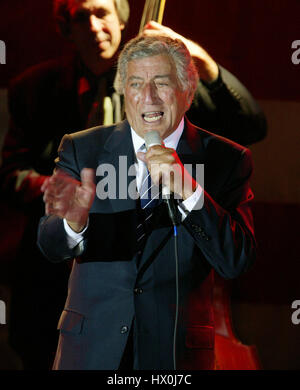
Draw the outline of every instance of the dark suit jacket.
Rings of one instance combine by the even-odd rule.
[[[175,263],[172,230],[164,202],[155,211],[152,231],[148,238],[139,263],[137,259],[136,232],[137,216],[136,201],[131,199],[101,200],[96,197],[90,212],[89,226],[83,244],[69,250],[62,220],[55,216],[44,217],[39,224],[38,244],[43,253],[51,260],[57,262],[76,257],[70,277],[68,297],[59,324],[60,336],[54,369],[117,369],[126,343],[131,323],[134,328],[135,369],[173,369],[172,355],[175,305]],[[183,163],[205,164],[205,180],[204,203],[202,209],[191,211],[178,228],[179,284],[179,316],[176,346],[177,368],[201,369],[212,369],[214,362],[214,327],[211,302],[213,279],[212,268],[225,278],[234,278],[246,270],[254,258],[255,242],[249,202],[253,196],[248,183],[252,168],[249,149],[200,129],[185,121],[185,128],[176,150]],[[100,164],[109,163],[116,167],[117,183],[119,178],[119,156],[126,156],[129,166],[135,161],[129,125],[126,121],[115,126],[94,128],[64,137],[59,150],[58,166],[79,180],[82,167],[97,168]],[[95,177],[98,182],[103,177]]]

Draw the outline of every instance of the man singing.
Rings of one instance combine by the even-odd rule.
[[[122,51],[118,61],[117,90],[124,94],[127,120],[112,126],[99,126],[64,137],[60,145],[55,174],[43,184],[46,215],[39,223],[38,244],[44,255],[54,262],[75,259],[69,281],[68,297],[58,325],[60,336],[53,369],[95,370],[131,368],[136,369],[214,369],[214,327],[211,296],[214,270],[226,278],[235,278],[246,270],[255,258],[255,242],[252,219],[249,203],[253,196],[249,184],[252,167],[250,152],[247,148],[194,126],[184,117],[193,99],[198,80],[197,72],[189,52],[181,41],[163,36],[141,36],[129,41]],[[159,186],[162,182],[171,191],[177,215],[177,255],[175,257],[173,230],[166,202],[159,197],[145,201],[144,194],[150,192],[151,186]],[[99,192],[104,174],[103,166],[115,168],[116,197],[103,198]],[[119,168],[120,157],[126,157],[129,189],[134,181],[140,197],[121,197],[119,185],[123,175]],[[204,164],[205,186],[197,181],[184,165]],[[145,135],[154,129],[164,142],[145,148]],[[135,166],[135,175],[128,169]]]

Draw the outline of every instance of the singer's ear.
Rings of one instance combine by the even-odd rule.
[[[191,105],[193,100],[194,94],[189,90],[188,92],[187,90],[186,105],[186,111],[188,111]]]

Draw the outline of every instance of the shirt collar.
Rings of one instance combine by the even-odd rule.
[[[178,143],[183,131],[184,127],[184,119],[183,117],[181,121],[180,121],[179,125],[175,131],[171,133],[168,137],[163,140],[166,147],[171,148],[176,150]],[[135,153],[137,153],[144,143],[144,139],[138,135],[132,127],[131,128],[131,132],[134,149]]]

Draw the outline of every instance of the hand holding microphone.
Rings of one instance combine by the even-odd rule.
[[[156,131],[146,132],[144,137],[147,150],[147,153],[137,153],[137,157],[146,163],[153,182],[157,185],[162,184],[162,195],[166,202],[168,207],[169,216],[172,221],[173,225],[176,225],[176,207],[174,203],[172,195],[177,194],[177,198],[184,200],[191,196],[195,190],[196,186],[196,182],[185,169],[174,149],[164,147],[160,134]]]
[[[152,131],[147,133],[146,133],[144,138],[147,151],[149,151],[150,148],[158,145],[159,146],[164,146],[163,142],[158,131]],[[163,198],[168,199],[170,198],[170,194],[171,192],[169,187],[163,182],[162,185],[162,194]],[[158,151],[164,152],[163,151],[165,150],[158,149]],[[151,175],[151,171],[148,167],[148,169]],[[168,157],[166,154],[164,157]],[[156,182],[157,185],[160,182]],[[154,172],[152,174],[154,177]],[[160,173],[158,170],[158,174]],[[152,169],[155,170],[155,168]],[[152,179],[154,182],[153,178]]]
[[[191,196],[195,190],[196,186],[196,182],[185,169],[178,156],[175,150],[170,148],[165,147],[159,133],[155,131],[146,132],[144,137],[147,150],[146,153],[137,152],[137,157],[146,163],[153,182],[157,185],[162,184],[162,194],[164,198],[169,198],[171,193],[178,195],[175,197],[184,200]]]

